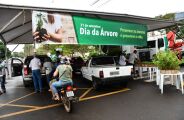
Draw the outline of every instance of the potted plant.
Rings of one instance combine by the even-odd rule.
[[[160,69],[161,73],[177,73],[180,68],[180,66],[179,66],[181,62],[178,58],[177,56],[177,52],[172,51],[170,50],[166,50],[168,51],[164,51],[157,53],[153,60],[153,63]]]
[[[35,25],[37,25],[36,30],[36,32],[39,32],[38,36],[39,34],[39,39],[35,40],[38,42],[39,42],[39,43],[43,41],[42,37],[45,35],[43,34],[47,34],[47,30],[44,28],[43,27],[43,22],[47,23],[47,21],[45,17],[42,13],[38,13],[36,16],[37,20],[37,24]]]

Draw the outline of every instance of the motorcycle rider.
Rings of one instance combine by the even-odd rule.
[[[58,88],[62,88],[63,85],[69,84],[73,84],[72,77],[72,71],[73,71],[68,61],[67,61],[63,58],[61,58],[61,63],[56,69],[53,75],[55,77],[57,77],[59,73],[59,80],[54,82],[50,84],[50,87],[52,91],[53,99],[55,100],[59,100]]]

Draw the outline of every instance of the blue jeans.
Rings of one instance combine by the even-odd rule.
[[[51,85],[52,92],[55,94],[55,93],[59,93],[58,92],[57,88],[61,88],[63,85],[71,83],[73,84],[73,82],[71,81],[67,81],[67,82],[60,80],[59,81],[53,82]]]
[[[46,77],[48,85],[49,85],[50,81],[50,74],[46,74]]]
[[[35,70],[32,70],[33,81],[34,85],[35,91],[36,92],[40,91],[41,93],[42,89],[42,85],[41,74],[39,69]]]

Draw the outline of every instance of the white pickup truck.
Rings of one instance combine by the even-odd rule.
[[[81,69],[83,77],[87,79],[88,80],[92,81],[93,86],[95,90],[99,89],[100,85],[103,85],[108,83],[117,82],[122,82],[126,86],[129,79],[132,79],[131,74],[131,72],[133,67],[132,65],[122,66],[118,65],[116,61],[117,57],[109,56],[100,56],[98,57],[93,57],[86,61],[86,64]]]

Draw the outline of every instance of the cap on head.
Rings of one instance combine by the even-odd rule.
[[[61,64],[65,64],[66,62],[64,58],[60,58],[60,62]]]
[[[61,57],[60,59],[60,63],[63,64],[70,64],[69,60],[65,59],[67,58]]]

